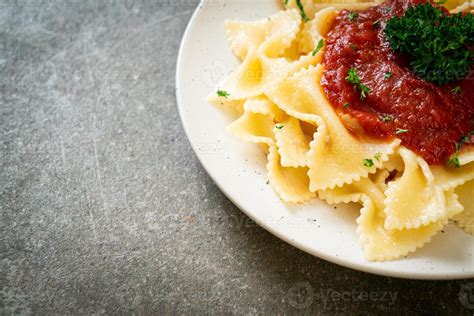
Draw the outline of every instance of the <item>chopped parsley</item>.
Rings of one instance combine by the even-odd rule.
[[[460,166],[459,157],[459,152],[462,147],[465,143],[469,142],[470,138],[470,136],[474,135],[474,130],[462,137],[461,138],[456,144],[456,149],[455,153],[451,156],[447,163],[448,166],[454,166],[455,168],[459,168]]]
[[[312,55],[313,56],[315,56],[320,50],[324,45],[324,43],[323,39],[320,39],[315,49],[313,50]]]
[[[281,129],[285,126],[280,124],[275,126],[277,129]]]
[[[221,97],[228,98],[229,94],[227,91],[222,90],[218,90],[217,93],[218,96]]]
[[[410,130],[406,129],[397,128],[395,134],[397,135],[409,132],[409,131]]]
[[[458,168],[461,166],[460,163],[459,158],[456,153],[455,155],[451,156],[447,163],[448,166]]]
[[[296,0],[296,4],[298,7],[300,11],[300,14],[304,22],[308,22],[309,20],[309,19],[304,10],[304,7],[302,3],[301,4],[301,0]]]
[[[364,159],[363,161],[363,165],[366,167],[371,167],[375,164],[374,163],[372,159]]]
[[[380,19],[378,19],[373,22],[373,27],[375,28],[379,28],[380,26],[380,21],[381,23]]]
[[[349,102],[345,102],[343,106],[345,109],[349,109],[350,107],[350,103]]]
[[[352,11],[350,12],[349,12],[348,16],[347,16],[350,21],[354,21],[358,16],[358,13]]]
[[[386,80],[392,77],[393,73],[392,75],[392,72],[388,71],[390,72],[386,72],[384,76],[385,81]]]
[[[374,155],[374,159],[375,159],[380,162],[380,161],[382,154],[383,153],[379,152]]]
[[[379,117],[380,121],[381,121],[385,123],[393,121],[394,119],[393,115],[390,115],[384,114],[380,116]]]
[[[288,0],[283,0],[284,5],[287,5],[288,4]]]
[[[459,80],[465,78],[474,62],[472,47],[474,43],[474,15],[470,13],[459,13],[450,15],[440,8],[427,3],[409,7],[403,16],[394,16],[388,21],[384,31],[392,49],[397,52],[408,55],[411,59],[410,66],[415,73],[425,80],[440,85]]]
[[[460,86],[455,86],[455,87],[451,89],[451,92],[455,94],[461,94],[462,92],[462,90]]]
[[[347,77],[345,79],[347,82],[352,83],[354,87],[354,91],[356,91],[360,90],[360,100],[364,100],[370,92],[370,88],[365,85],[360,83],[360,78],[355,68],[350,68],[347,73]]]
[[[392,11],[392,8],[390,7],[386,7],[385,10],[386,13],[388,13]]]
[[[354,44],[350,44],[349,47],[354,50],[357,50],[359,48],[358,45]]]

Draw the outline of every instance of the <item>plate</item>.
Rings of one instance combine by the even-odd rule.
[[[232,54],[229,48],[224,27],[224,20],[229,19],[254,20],[266,18],[281,9],[277,0],[261,0],[257,1],[245,0],[210,0],[201,2],[190,21],[183,38],[177,62],[176,89],[177,100],[181,121],[191,145],[204,168],[220,189],[233,203],[258,224],[281,239],[308,253],[328,261],[347,267],[371,273],[396,277],[419,279],[454,279],[474,277],[474,238],[453,225],[449,225],[428,244],[401,260],[385,262],[369,262],[365,259],[356,231],[356,221],[360,207],[356,205],[348,205],[330,206],[317,199],[302,205],[291,205],[283,203],[267,182],[266,157],[257,145],[244,143],[234,138],[226,131],[226,127],[234,118],[206,102],[207,95],[240,63]]]

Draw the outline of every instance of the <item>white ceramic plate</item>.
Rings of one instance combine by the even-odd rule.
[[[208,0],[201,3],[191,19],[182,41],[177,66],[176,90],[179,110],[183,126],[194,150],[201,163],[218,186],[230,200],[258,224],[283,240],[313,255],[338,264],[355,269],[378,274],[398,277],[422,279],[450,279],[474,277],[474,237],[468,235],[452,225],[447,227],[423,248],[401,260],[388,262],[366,262],[356,232],[356,221],[359,207],[355,205],[340,205],[336,209],[316,199],[310,203],[302,205],[288,205],[283,203],[267,183],[267,179],[265,167],[266,159],[257,145],[243,143],[227,133],[225,128],[231,122],[232,118],[206,102],[207,95],[216,87],[219,82],[237,66],[238,62],[229,49],[223,24],[225,19],[236,19],[253,20],[267,17],[281,9],[276,0]]]

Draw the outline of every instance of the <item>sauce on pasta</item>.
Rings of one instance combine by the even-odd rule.
[[[459,139],[474,129],[474,78],[472,74],[462,81],[439,86],[421,79],[408,68],[408,59],[392,51],[383,31],[386,22],[392,15],[402,15],[409,6],[424,2],[419,0],[390,0],[381,5],[357,12],[356,19],[352,12],[343,9],[335,19],[331,31],[327,34],[326,47],[324,55],[325,72],[321,82],[330,101],[339,113],[347,113],[356,118],[366,134],[372,137],[387,139],[397,137],[401,139],[403,145],[419,154],[430,164],[445,164],[456,149],[456,144]],[[355,68],[361,80],[371,91],[362,101],[360,95],[346,79],[350,68]],[[462,93],[455,93],[451,90],[458,85],[461,89]]]

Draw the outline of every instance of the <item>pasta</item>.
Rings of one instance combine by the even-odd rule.
[[[424,158],[401,144],[400,140],[382,141],[362,136],[355,136],[346,128],[353,121],[335,112],[320,83],[326,66],[322,63],[325,48],[315,49],[325,38],[339,9],[362,9],[380,2],[360,2],[356,0],[327,3],[313,0],[303,0],[304,15],[296,0],[289,0],[286,9],[269,18],[254,22],[228,21],[225,25],[232,52],[242,62],[239,68],[220,84],[217,91],[225,91],[225,97],[214,91],[209,97],[209,102],[217,106],[232,109],[238,117],[228,128],[229,132],[244,141],[260,144],[268,156],[267,166],[269,182],[285,203],[303,203],[317,196],[330,204],[355,202],[362,206],[357,221],[357,230],[366,258],[372,261],[394,260],[405,256],[425,244],[451,220],[467,233],[474,234],[474,151],[467,145],[459,154],[459,168],[428,164]],[[451,5],[454,11],[462,10]]]

